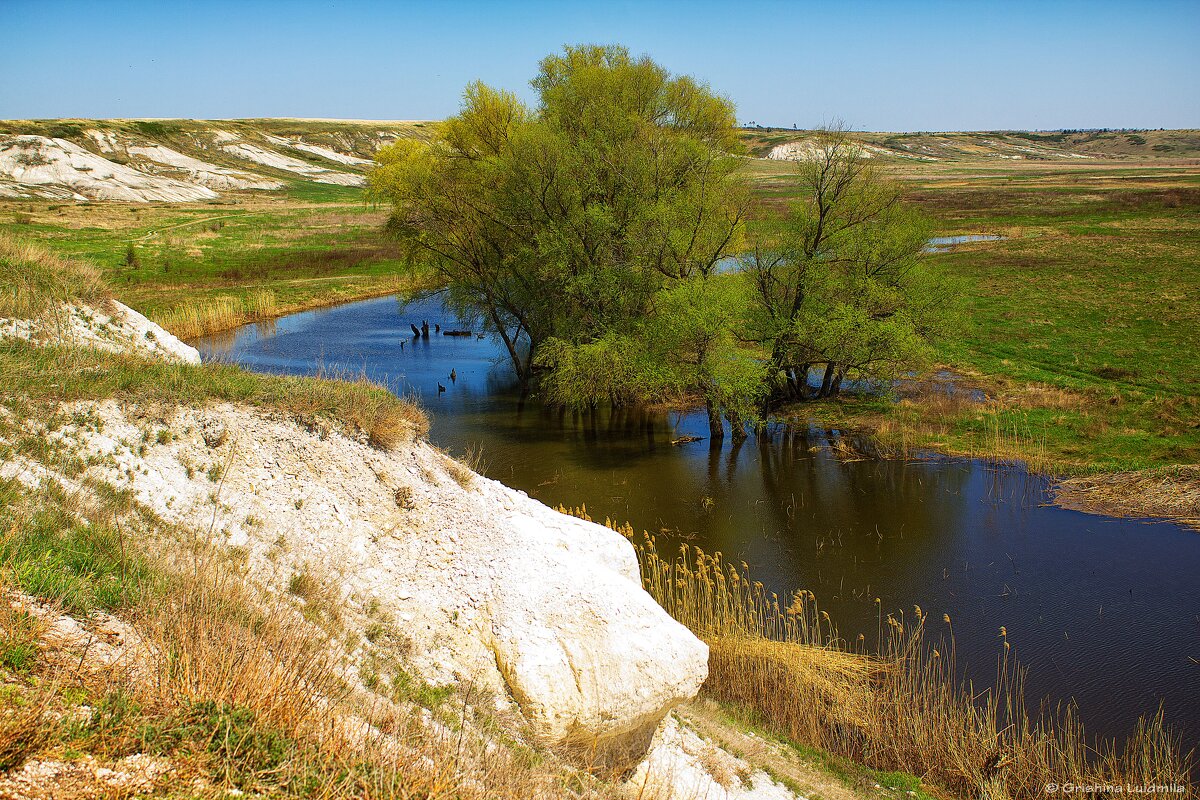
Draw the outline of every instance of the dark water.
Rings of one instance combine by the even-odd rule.
[[[256,370],[300,374],[324,368],[360,372],[420,398],[432,420],[430,440],[456,453],[481,445],[487,474],[551,504],[586,505],[594,517],[629,521],[641,529],[664,529],[697,545],[749,563],[755,576],[783,597],[800,587],[813,591],[847,638],[876,632],[876,596],[887,610],[911,614],[914,603],[927,611],[936,637],[945,612],[953,618],[959,657],[970,677],[985,683],[994,677],[1000,626],[1005,626],[1014,652],[1030,670],[1030,700],[1075,698],[1091,734],[1125,735],[1139,715],[1165,704],[1167,717],[1182,729],[1187,743],[1200,742],[1200,534],[1168,524],[1109,519],[1046,506],[1046,483],[1019,470],[967,460],[880,461],[837,458],[830,447],[837,433],[776,431],[771,440],[711,451],[707,441],[673,447],[669,441],[685,434],[708,435],[701,415],[649,415],[627,412],[588,415],[549,411],[533,401],[521,402],[497,347],[488,339],[446,337],[432,332],[435,322],[459,327],[434,297],[404,306],[392,297],[299,314],[262,326],[249,326],[199,343],[205,359],[232,359]],[[413,340],[408,325],[425,319],[432,325],[429,340]]]

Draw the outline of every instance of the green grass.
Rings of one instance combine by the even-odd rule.
[[[364,434],[375,446],[388,447],[423,433],[427,424],[419,407],[364,379],[348,380],[315,377],[273,376],[251,373],[233,365],[211,364],[200,366],[173,364],[131,356],[55,347],[40,347],[17,341],[0,342],[0,383],[6,387],[6,402],[19,418],[30,416],[30,404],[51,409],[64,402],[113,398],[128,402],[157,402],[193,406],[219,401],[237,403],[277,410],[306,424],[325,419],[351,432]]]
[[[877,398],[849,397],[825,406],[804,406],[794,411],[834,426],[876,430],[887,445],[925,447],[956,453],[1022,458],[1035,467],[1058,473],[1144,469],[1200,462],[1200,298],[1200,169],[1178,166],[1090,164],[1041,164],[904,166],[895,175],[910,184],[909,199],[933,218],[940,234],[987,232],[1010,237],[1003,241],[969,244],[932,257],[938,267],[964,287],[966,326],[938,345],[936,361],[968,376],[998,402],[949,408],[940,398],[913,398],[899,405]],[[769,238],[779,233],[780,215],[796,192],[786,164],[753,163],[757,208],[752,230]]]
[[[10,532],[0,542],[0,566],[9,582],[27,593],[56,603],[69,613],[85,616],[93,610],[113,611],[130,606],[142,600],[146,592],[155,592],[161,583],[153,570],[138,554],[138,548],[131,542],[126,542],[121,530],[101,516],[91,519],[81,516],[76,503],[58,488],[47,489],[54,497],[54,502],[33,503],[14,481],[2,481],[0,485],[0,528]],[[8,646],[1,659],[14,668],[14,650]]]
[[[40,201],[0,201],[0,234],[43,244],[59,255],[83,259],[94,265],[122,301],[156,321],[170,321],[181,308],[227,301],[243,302],[256,293],[271,291],[277,314],[412,289],[409,261],[383,229],[386,213],[367,204],[360,188],[293,181],[282,193],[240,193],[222,201],[194,204],[77,204]],[[126,254],[132,248],[136,261],[131,266]]]

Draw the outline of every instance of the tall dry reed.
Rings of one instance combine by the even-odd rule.
[[[180,338],[189,339],[218,331],[231,329],[243,324],[269,319],[277,315],[277,304],[275,294],[268,290],[259,289],[250,292],[244,296],[224,296],[186,302],[154,317],[155,321]]]

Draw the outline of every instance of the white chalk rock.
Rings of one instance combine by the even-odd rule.
[[[492,649],[509,689],[536,731],[547,740],[571,748],[581,761],[605,768],[625,769],[643,757],[660,722],[677,703],[695,696],[707,674],[707,647],[666,613],[639,585],[634,550],[622,536],[606,528],[560,515],[553,521],[540,514],[510,517],[510,544],[493,559]]]
[[[89,468],[88,476],[127,490],[164,519],[211,532],[218,542],[238,545],[250,580],[286,597],[289,578],[302,572],[338,593],[343,625],[362,634],[385,621],[390,632],[376,646],[404,654],[404,668],[434,684],[470,687],[475,703],[488,696],[522,713],[533,736],[546,744],[567,745],[584,766],[625,772],[645,755],[657,726],[676,704],[694,697],[707,675],[707,646],[669,616],[641,587],[634,548],[622,535],[603,526],[562,514],[496,481],[449,468],[445,455],[418,440],[382,452],[334,430],[320,435],[281,416],[227,404],[178,409],[166,425],[178,436],[142,449],[119,443],[143,441],[137,419],[118,403],[104,402],[89,406],[103,421],[102,432],[65,426],[58,435],[77,436],[86,451],[113,454]],[[227,463],[219,507],[214,510],[207,465]]]
[[[93,200],[186,202],[214,199],[218,194],[206,187],[170,178],[146,174],[126,165],[115,163],[66,139],[28,135],[24,136],[0,136],[0,181],[30,188],[37,195],[83,200]]]
[[[176,363],[197,364],[201,362],[199,352],[139,313],[117,301],[111,300],[98,307],[78,305],[64,305],[52,310],[41,318],[34,320],[20,320],[0,319],[0,338],[10,337],[28,340],[38,344],[75,346],[93,348],[107,352],[137,353]]]
[[[766,772],[752,767],[749,763],[714,744],[704,740],[693,731],[683,726],[672,715],[660,729],[649,754],[636,768],[625,782],[629,796],[638,800],[675,800],[679,798],[710,800],[807,800],[776,781]]]

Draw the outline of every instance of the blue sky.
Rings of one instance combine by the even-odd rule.
[[[882,130],[1046,129],[1064,127],[1200,127],[1200,0],[944,2],[771,2],[767,0],[668,2],[336,2],[255,0],[190,2],[0,0],[0,118],[99,117],[255,117],[282,116],[380,119],[431,119],[454,114],[464,85],[474,78],[530,96],[528,84],[541,57],[569,42],[621,43],[679,73],[693,74],[735,101],[740,121],[806,127],[840,118],[855,128]]]

